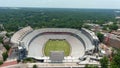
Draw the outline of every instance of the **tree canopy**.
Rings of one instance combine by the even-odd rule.
[[[102,42],[103,42],[104,39],[104,35],[99,32],[98,31],[97,35],[101,43]]]
[[[115,21],[114,18],[114,10],[94,9],[54,9],[50,8],[52,9],[44,8],[28,8],[12,9],[1,9],[0,7],[0,24],[3,24],[4,25],[6,30],[9,31],[15,31],[19,30],[22,27],[28,26],[28,25],[34,28],[47,28],[45,27],[54,28],[73,28],[80,29],[84,23],[90,23],[103,24],[104,22],[111,21]]]
[[[101,68],[108,68],[108,58],[106,57],[102,57],[104,58],[100,59]]]
[[[120,68],[120,49],[117,49],[117,53],[113,55],[113,57],[110,67],[113,68]]]

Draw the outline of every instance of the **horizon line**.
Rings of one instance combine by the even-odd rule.
[[[17,8],[42,8],[55,9],[107,9],[110,10],[108,9],[115,10],[120,10],[120,9],[114,8],[76,8],[64,7],[4,7],[0,6],[0,8],[14,8],[12,9]]]

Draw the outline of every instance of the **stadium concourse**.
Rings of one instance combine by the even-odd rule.
[[[49,60],[49,56],[45,56],[44,53],[44,47],[47,41],[51,39],[56,39],[60,40],[63,39],[67,41],[70,45],[71,49],[71,54],[70,52],[69,56],[65,56],[64,58],[65,60],[63,61],[67,61],[70,62],[68,61],[72,59],[75,60],[80,60],[78,59],[84,57],[85,54],[89,53],[93,53],[93,52],[98,45],[99,41],[95,34],[94,33],[94,32],[88,30],[84,28],[83,28],[80,30],[68,28],[43,28],[35,30],[34,30],[29,26],[27,27],[26,27],[16,32],[11,38],[11,43],[12,43],[18,47],[18,50],[22,52],[20,55],[20,58],[29,57],[31,57],[38,60]],[[24,53],[26,54],[22,54],[23,52],[21,51],[25,51]]]

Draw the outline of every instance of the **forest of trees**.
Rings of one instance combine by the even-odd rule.
[[[96,23],[101,25],[106,22],[111,21],[115,21],[114,16],[114,10],[107,9],[109,10],[101,9],[57,9],[53,8],[49,9],[45,8],[28,8],[12,9],[5,9],[1,8],[0,11],[0,24],[3,24],[4,25],[6,30],[9,31],[16,31],[21,28],[29,25],[30,26],[34,28],[40,28],[51,27],[49,28],[58,27],[71,28],[75,28],[80,29],[82,27],[83,23]]]

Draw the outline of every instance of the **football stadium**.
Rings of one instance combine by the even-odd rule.
[[[96,35],[91,31],[84,28],[79,29],[81,30],[76,29],[66,28],[49,28],[33,29],[29,26],[24,28],[23,28],[16,32],[11,38],[11,43],[18,47],[19,53],[19,59],[22,59],[30,57],[35,59],[38,60],[43,60],[45,62],[79,62],[80,57],[81,58],[84,58],[86,54],[92,54],[98,47],[99,41]]]

